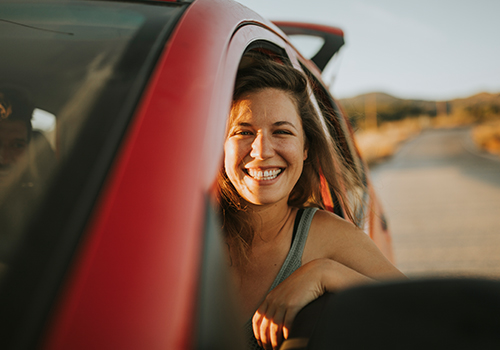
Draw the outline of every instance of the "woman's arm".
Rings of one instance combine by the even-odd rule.
[[[373,279],[378,280],[401,278],[406,278],[382,253],[368,235],[356,226],[332,213],[325,211],[317,211],[311,225],[309,235],[302,258],[303,264],[318,258],[328,258],[340,263],[360,273]]]
[[[392,278],[407,278],[386,259],[367,235],[353,225],[338,217],[326,212],[318,212],[313,221],[303,257],[303,265],[267,295],[264,301],[255,313],[252,321],[255,337],[265,349],[277,349],[281,342],[288,337],[288,332],[297,313],[306,305],[326,292],[335,292],[356,285]]]

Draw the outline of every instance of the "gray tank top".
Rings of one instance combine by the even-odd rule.
[[[282,266],[268,292],[268,293],[288,277],[301,266],[301,260],[304,248],[308,235],[310,226],[314,215],[318,208],[305,208],[300,219],[300,221],[297,227],[291,247],[287,256]],[[259,346],[253,334],[252,319],[251,319],[246,322],[244,327],[247,335],[247,339],[249,339],[248,346],[248,350],[263,350],[263,348]]]

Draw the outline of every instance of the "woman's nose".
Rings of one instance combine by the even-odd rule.
[[[262,134],[258,134],[254,140],[252,144],[252,149],[250,155],[251,157],[259,159],[265,159],[270,157],[274,155],[274,149],[272,143],[272,142],[269,138]]]

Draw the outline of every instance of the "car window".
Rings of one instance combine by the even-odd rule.
[[[33,219],[39,215],[54,215],[56,221],[69,216],[64,210],[54,209],[54,213],[38,214],[45,208],[71,208],[78,197],[61,199],[60,193],[69,193],[85,183],[88,172],[110,139],[119,140],[123,130],[115,125],[118,119],[128,120],[137,101],[138,84],[146,78],[151,69],[144,64],[151,60],[151,51],[158,52],[157,40],[166,34],[165,29],[178,19],[184,7],[174,4],[148,5],[129,3],[76,1],[22,2],[0,2],[0,44],[2,51],[0,58],[0,283],[5,275],[21,243],[27,244],[25,234],[28,230],[44,232],[44,227],[33,230]],[[72,168],[75,175],[67,175],[66,170]]]

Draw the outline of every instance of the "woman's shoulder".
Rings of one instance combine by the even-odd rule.
[[[335,258],[343,255],[343,252],[349,251],[354,247],[358,247],[361,245],[370,244],[370,239],[366,233],[355,225],[333,213],[323,210],[317,210],[312,221],[309,232],[308,240],[304,254],[304,258],[314,259],[319,258]]]
[[[319,209],[316,212],[313,219],[313,224],[314,232],[316,232],[330,235],[334,234],[335,236],[347,234],[357,234],[364,233],[362,230],[352,223],[331,212],[324,210]]]

